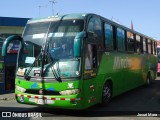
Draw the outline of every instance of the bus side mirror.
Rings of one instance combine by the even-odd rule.
[[[8,39],[7,37],[4,43],[3,44],[2,49],[2,53],[1,53],[3,57],[6,56],[7,52],[7,47],[8,49],[9,43],[11,43],[13,41],[17,40],[23,43],[23,41],[22,37],[15,35],[11,35],[13,36],[9,36]]]
[[[86,32],[83,31],[83,32],[78,33],[75,38],[74,41],[74,57],[80,57],[81,55],[81,46],[82,42],[81,42],[84,37],[86,37]]]

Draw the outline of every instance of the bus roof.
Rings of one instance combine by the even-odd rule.
[[[138,32],[127,27],[125,27],[125,26],[113,21],[103,17],[102,16],[91,13],[70,13],[72,14],[58,15],[52,16],[40,18],[35,18],[28,20],[27,24],[28,22],[28,24],[33,23],[39,22],[54,21],[60,20],[64,19],[62,20],[73,19],[84,19],[88,16],[91,16],[92,15],[100,17],[103,21],[106,21],[112,25],[117,26],[115,27],[119,27],[123,29],[131,32],[144,37],[155,41],[158,41],[150,37]]]
[[[72,19],[85,19],[85,17],[89,14],[81,13],[73,13],[73,14],[59,15],[52,16],[41,18],[34,18],[30,20],[28,20],[28,23],[42,22],[49,21],[55,21],[63,19],[63,20]]]

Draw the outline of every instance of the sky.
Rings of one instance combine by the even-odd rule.
[[[131,22],[132,20],[134,30],[141,33],[158,40],[160,40],[160,13],[160,0],[55,0],[57,2],[52,6],[52,2],[53,0],[1,0],[0,7],[0,16],[3,17],[12,17],[29,18],[33,18],[50,16],[54,14],[54,15],[58,13],[59,14],[80,13],[94,13],[102,16],[106,18],[112,20],[110,19],[114,20],[123,25],[130,28],[131,26]]]

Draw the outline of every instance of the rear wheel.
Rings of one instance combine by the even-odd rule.
[[[149,73],[148,75],[147,75],[146,86],[150,86],[151,82],[151,77]]]
[[[102,93],[102,103],[103,105],[107,105],[111,99],[112,94],[111,85],[109,82],[106,82],[104,85]]]

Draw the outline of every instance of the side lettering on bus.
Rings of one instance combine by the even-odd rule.
[[[114,61],[113,69],[117,69],[130,68],[132,65],[132,60],[128,58],[129,57],[124,58],[117,56],[115,56]]]

